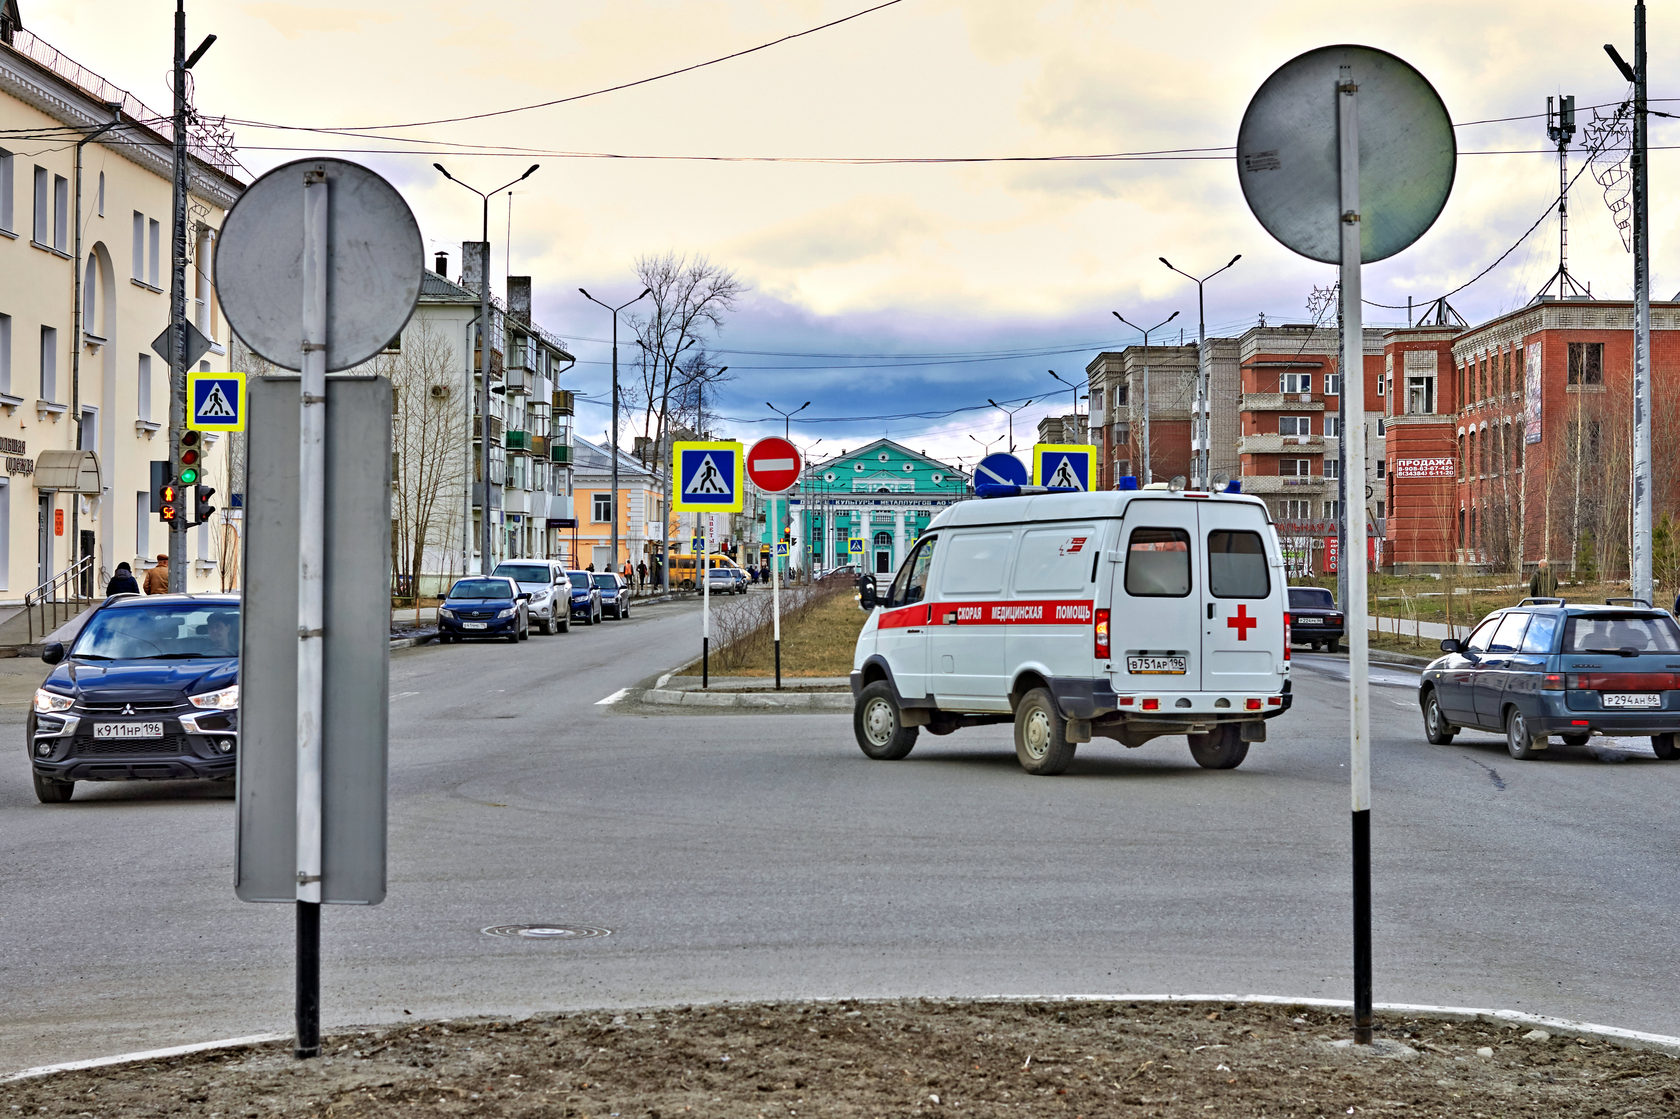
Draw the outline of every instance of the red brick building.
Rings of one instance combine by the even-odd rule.
[[[1631,403],[1634,307],[1630,302],[1547,300],[1465,330],[1421,328],[1390,333],[1385,349],[1385,377],[1389,377],[1386,559],[1399,571],[1457,562],[1488,570],[1529,570],[1543,557],[1561,572],[1589,562],[1603,574],[1625,574],[1631,500]],[[1656,518],[1680,510],[1680,459],[1669,450],[1680,410],[1680,304],[1652,306],[1653,489]],[[1440,461],[1450,456],[1453,468],[1449,478]]]

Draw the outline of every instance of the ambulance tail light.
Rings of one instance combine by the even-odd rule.
[[[1262,700],[1258,697],[1250,697],[1245,700],[1245,710],[1254,711],[1258,711],[1262,709]]]
[[[1142,710],[1151,711],[1159,710],[1160,702],[1159,698],[1143,698],[1140,705]]]
[[[1291,649],[1291,615],[1286,611],[1283,618],[1284,626],[1283,660],[1287,662],[1291,659],[1290,649]]]
[[[1106,608],[1095,609],[1094,642],[1094,656],[1099,659],[1107,659],[1111,656],[1110,633],[1110,610]]]

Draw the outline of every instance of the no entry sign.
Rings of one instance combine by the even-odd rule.
[[[767,437],[756,442],[747,453],[745,467],[749,479],[764,493],[783,493],[793,488],[799,479],[802,466],[800,453],[792,443],[781,437]]]

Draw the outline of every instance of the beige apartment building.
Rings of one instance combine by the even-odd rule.
[[[138,577],[167,546],[166,531],[150,508],[150,461],[168,459],[169,369],[150,346],[169,322],[172,200],[170,121],[23,29],[16,4],[8,1],[0,25],[0,442],[5,470],[0,476],[0,604],[11,604],[86,556],[92,561],[83,583],[98,594],[118,562],[129,561]],[[244,184],[229,147],[206,129],[194,129],[189,183],[187,293],[189,321],[213,344],[197,368],[228,370],[230,331],[217,306],[210,272],[217,230]],[[206,481],[217,489],[213,522],[189,531],[189,590],[237,586],[237,502],[229,480],[230,440],[207,437]]]

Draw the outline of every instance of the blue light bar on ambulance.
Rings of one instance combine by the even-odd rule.
[[[1240,480],[1233,479],[1227,483],[1222,492],[1230,494],[1241,494]]]
[[[974,487],[976,496],[980,498],[989,498],[1019,496],[1023,488],[1019,485],[991,482],[977,482]]]
[[[1122,491],[1138,490],[1140,488],[1137,476],[1127,475],[1117,479],[1115,489]]]

